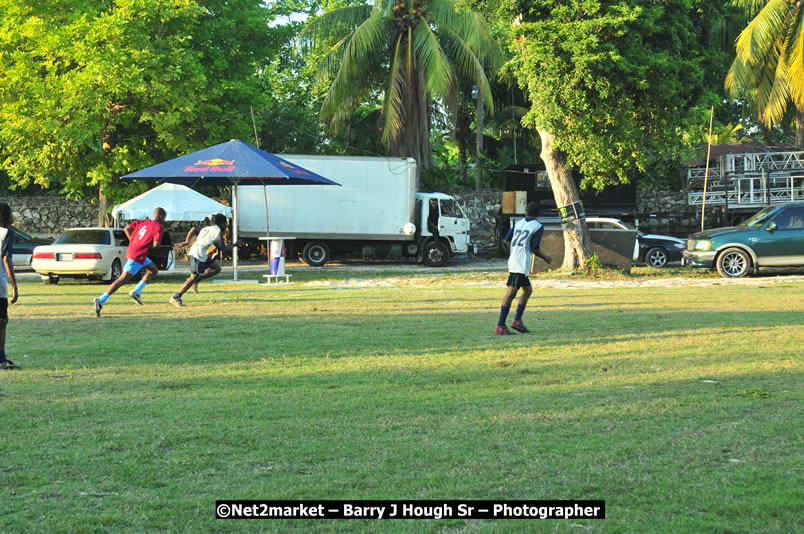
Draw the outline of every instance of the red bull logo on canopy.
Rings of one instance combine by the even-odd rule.
[[[230,172],[235,170],[235,160],[226,160],[218,158],[207,160],[199,160],[193,165],[188,166],[183,170],[186,172]]]
[[[280,161],[280,165],[291,170],[292,171],[296,174],[299,175],[307,176],[311,176],[312,175],[290,164],[283,161]]]

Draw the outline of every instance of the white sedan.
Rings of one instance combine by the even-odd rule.
[[[34,249],[31,267],[40,274],[45,284],[57,284],[62,277],[112,281],[119,277],[126,260],[126,253],[129,241],[123,230],[118,228],[74,228],[66,230],[51,245],[39,246]]]

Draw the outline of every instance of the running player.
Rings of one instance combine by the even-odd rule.
[[[529,298],[533,292],[528,275],[531,265],[531,254],[538,256],[549,264],[553,260],[550,256],[542,252],[539,247],[544,228],[542,224],[536,219],[539,214],[539,207],[537,202],[529,202],[526,207],[526,217],[517,222],[509,231],[504,240],[510,248],[509,261],[509,275],[506,292],[503,298],[498,323],[495,329],[495,334],[502,335],[512,335],[505,323],[515,296],[521,287],[522,291],[514,320],[510,327],[522,333],[529,333],[522,321],[522,317]]]
[[[129,244],[127,252],[127,261],[120,277],[111,284],[105,293],[93,299],[95,312],[98,318],[105,303],[111,295],[143,269],[147,271],[129,295],[136,303],[142,305],[140,294],[146,284],[157,276],[158,270],[156,266],[148,256],[149,251],[160,244],[164,230],[164,224],[166,213],[162,207],[154,209],[153,220],[147,219],[130,223],[124,230],[129,240]]]
[[[219,263],[208,256],[208,250],[212,244],[220,251],[229,251],[239,243],[225,245],[223,235],[227,225],[226,217],[220,213],[212,216],[212,224],[199,229],[191,229],[184,243],[178,245],[186,245],[195,233],[197,237],[188,254],[191,274],[180,289],[168,301],[178,307],[185,307],[182,298],[186,291],[202,280],[212,277],[220,273],[221,269]]]

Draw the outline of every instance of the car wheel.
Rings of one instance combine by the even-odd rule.
[[[43,276],[41,277],[44,284],[49,285],[55,285],[59,283],[59,277],[50,275],[51,276]]]
[[[330,251],[326,243],[319,241],[311,241],[304,246],[302,253],[302,261],[309,266],[320,267],[326,264],[330,256]]]
[[[117,280],[122,274],[122,267],[120,261],[116,258],[111,265],[109,282]]]
[[[738,278],[746,275],[749,271],[751,264],[751,258],[747,252],[738,248],[729,248],[719,255],[717,262],[717,270],[722,276],[730,278]]]
[[[442,267],[447,264],[449,257],[449,250],[443,242],[439,241],[438,242],[430,241],[425,246],[423,250],[423,262],[426,266],[433,267]]]
[[[645,262],[649,265],[656,268],[661,268],[667,265],[668,259],[668,254],[663,248],[659,247],[656,247],[649,249],[645,255]]]

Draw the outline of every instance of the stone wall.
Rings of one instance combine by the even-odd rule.
[[[69,227],[93,226],[97,224],[97,205],[87,201],[74,201],[55,196],[15,196],[1,199],[12,207],[17,227],[30,233],[38,235],[54,235]],[[700,229],[700,210],[688,205],[686,192],[640,192],[637,196],[638,210],[636,216],[641,230],[647,233],[656,233],[684,237]],[[496,249],[495,218],[500,211],[502,195],[501,191],[472,192],[463,191],[452,193],[465,209],[472,225],[472,241],[482,249],[492,251]],[[706,228],[725,225],[725,221],[720,220],[720,211],[707,212]],[[187,231],[192,223],[171,222],[168,226],[169,232],[179,234]]]
[[[29,233],[37,235],[51,235],[60,233],[65,228],[74,227],[97,226],[98,206],[87,201],[75,201],[56,196],[13,196],[15,197],[0,198],[0,202],[4,202],[10,205],[15,219],[15,226]]]
[[[5,202],[11,206],[15,221],[14,226],[33,235],[44,237],[53,237],[67,228],[78,227],[97,227],[98,205],[87,200],[75,201],[56,196],[15,196],[13,197],[0,197],[0,202]],[[174,222],[167,223],[167,230],[183,238],[194,222]]]
[[[690,234],[699,231],[701,227],[701,212],[700,208],[688,204],[687,193],[683,192],[637,192],[637,214],[640,230],[646,233],[669,235],[685,238]],[[730,225],[722,211],[722,207],[706,210],[705,219],[705,227],[710,228]]]
[[[466,215],[471,221],[471,240],[478,245],[480,249],[492,251],[497,249],[497,239],[495,227],[495,219],[500,211],[502,199],[502,193],[497,191],[489,192],[457,192],[451,193],[466,211]]]

